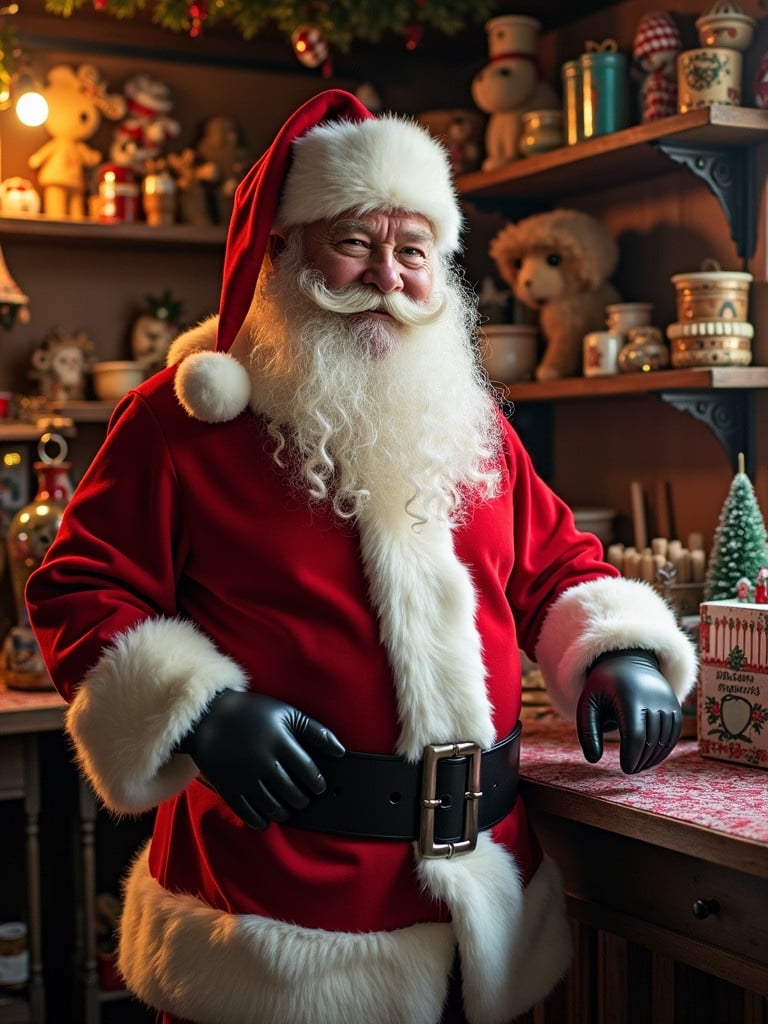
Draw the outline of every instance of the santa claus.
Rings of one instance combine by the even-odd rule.
[[[121,814],[157,809],[153,838],[126,878],[119,968],[132,992],[172,1020],[235,1024],[435,1024],[442,1020],[489,1024],[511,1020],[547,994],[567,969],[570,950],[557,869],[536,844],[517,787],[521,692],[520,648],[536,658],[558,710],[573,718],[588,761],[600,760],[603,729],[618,723],[622,766],[629,773],[656,765],[673,748],[681,727],[680,701],[695,680],[693,648],[650,585],[618,578],[594,537],[577,531],[568,507],[539,479],[479,367],[475,348],[476,304],[453,265],[463,225],[445,149],[413,122],[390,115],[375,118],[350,94],[332,90],[312,98],[290,119],[238,188],[227,246],[219,313],[173,343],[171,365],[121,400],[102,448],[77,489],[49,555],[28,586],[29,613],[55,684],[70,703],[66,722],[83,771],[105,804]]]

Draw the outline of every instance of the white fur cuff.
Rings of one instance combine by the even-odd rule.
[[[558,712],[573,720],[587,669],[598,656],[609,651],[640,648],[652,651],[658,658],[661,671],[681,702],[695,683],[697,663],[694,647],[678,626],[673,611],[651,585],[642,581],[622,578],[607,578],[579,584],[561,595],[548,613],[536,648],[536,658],[548,691]]]
[[[234,661],[218,652],[209,639],[188,622],[171,619],[149,619],[118,636],[83,680],[67,713],[66,727],[74,742],[79,766],[104,804],[121,813],[141,813],[180,792],[197,774],[193,761],[185,755],[172,755],[173,748],[197,721],[212,698],[224,689],[247,690],[246,674]]]

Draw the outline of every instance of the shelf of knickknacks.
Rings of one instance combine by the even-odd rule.
[[[719,104],[710,105],[595,137],[556,149],[513,160],[487,171],[477,171],[457,177],[457,190],[469,202],[498,206],[513,198],[516,205],[534,200],[550,201],[553,195],[565,196],[594,191],[670,173],[675,163],[684,166],[708,185],[725,211],[740,255],[747,258],[753,254],[755,243],[754,211],[742,200],[750,193],[754,171],[751,150],[766,139],[768,131],[768,110]]]
[[[223,248],[226,238],[226,227],[219,225],[176,224],[157,226],[152,226],[144,222],[122,223],[102,223],[95,220],[83,219],[56,220],[42,215],[25,214],[13,215],[3,214],[0,218],[0,234],[4,240],[44,239],[48,243],[60,242],[64,243],[79,242],[111,244],[118,242],[136,246],[191,247]]]

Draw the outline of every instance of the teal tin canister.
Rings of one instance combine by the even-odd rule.
[[[629,124],[629,89],[627,57],[608,46],[614,42],[609,40],[599,49],[582,54],[579,59],[582,76],[582,98],[583,138],[587,139],[626,128]]]
[[[582,71],[580,61],[577,59],[564,62],[561,69],[564,123],[564,140],[567,145],[571,145],[580,141],[583,137]]]

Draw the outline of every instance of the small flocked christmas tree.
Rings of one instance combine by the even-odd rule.
[[[744,456],[740,453],[738,457],[738,470],[734,477],[727,497],[723,505],[715,535],[704,587],[704,600],[736,600],[738,582],[745,578],[754,584],[761,569],[768,565],[768,534],[751,482],[744,471]]]

